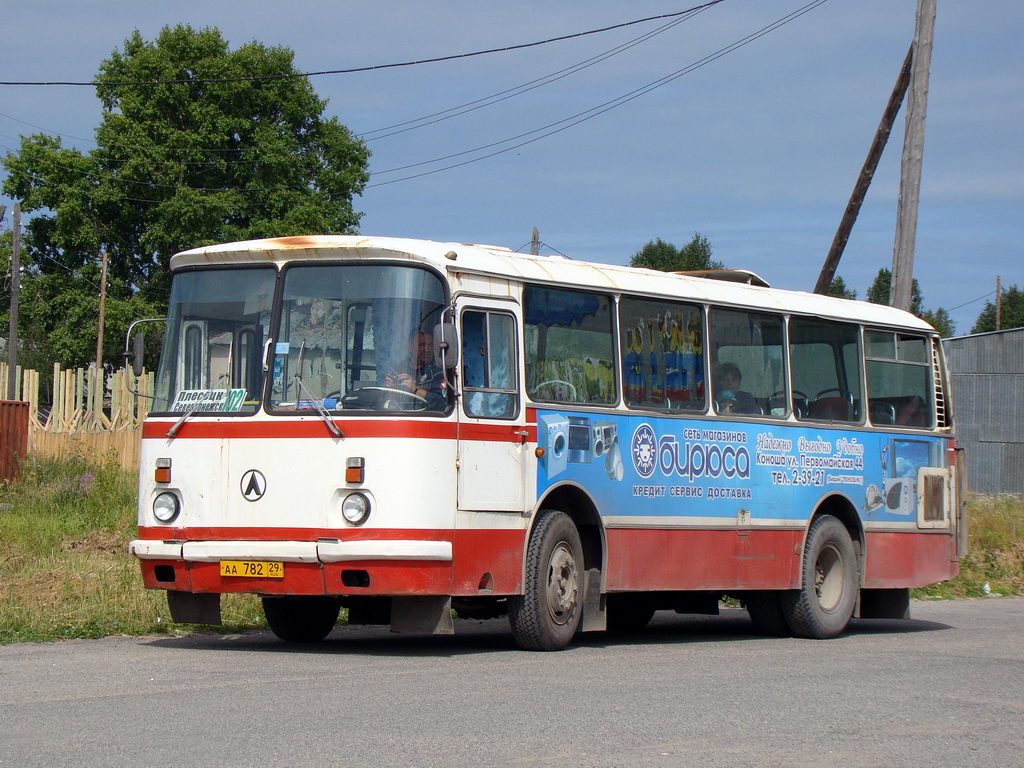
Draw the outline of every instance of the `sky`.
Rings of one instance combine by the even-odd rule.
[[[526,49],[413,66],[311,78],[326,110],[366,140],[372,151],[369,186],[355,201],[364,234],[492,244],[524,250],[537,226],[544,252],[621,265],[654,237],[683,246],[697,231],[710,240],[716,258],[730,267],[750,269],[781,289],[812,290],[914,33],[916,0],[829,0],[755,40],[636,98],[536,141],[542,127],[597,107],[682,70],[805,7],[809,0],[726,0],[583,69],[489,106],[387,137],[385,128],[504,92],[618,49],[672,21],[664,19]],[[0,81],[91,80],[100,65],[136,29],[151,41],[165,25],[215,26],[234,48],[253,40],[294,50],[296,68],[306,72],[405,62],[533,42],[690,8],[697,0],[593,0],[583,3],[388,0],[378,3],[248,0],[105,1],[37,0],[5,8]],[[938,0],[929,93],[914,271],[927,307],[949,309],[959,334],[968,332],[1000,280],[1024,287],[1024,14],[1018,0]],[[92,87],[0,86],[0,155],[17,148],[20,135],[58,134],[65,145],[88,151],[102,112]],[[862,297],[880,267],[891,268],[904,124],[901,112],[837,272]],[[524,134],[523,138],[437,162],[428,162]]]

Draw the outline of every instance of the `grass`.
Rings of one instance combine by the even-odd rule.
[[[136,477],[120,469],[110,456],[96,460],[80,457],[63,460],[31,458],[24,464],[20,482],[0,487],[0,643],[98,637],[115,634],[140,635],[191,631],[201,628],[170,623],[164,591],[143,589],[137,561],[126,553],[126,543],[136,536]],[[954,580],[914,591],[915,597],[935,599],[1024,594],[1024,502],[1016,496],[972,497],[968,502],[971,551],[962,559],[960,573]],[[251,595],[225,595],[222,600],[223,626],[216,631],[233,632],[265,625],[258,598]]]
[[[961,559],[959,575],[952,580],[914,591],[914,597],[940,599],[1024,594],[1024,501],[1020,497],[1008,495],[973,496],[968,499],[969,552]]]
[[[170,623],[164,591],[143,590],[137,561],[127,554],[126,543],[136,537],[136,476],[122,471],[111,458],[94,461],[79,457],[66,460],[30,458],[23,464],[21,481],[0,489],[0,643],[98,637],[114,634],[136,635],[169,633],[189,627]],[[227,632],[264,625],[257,597],[232,594],[221,602]]]

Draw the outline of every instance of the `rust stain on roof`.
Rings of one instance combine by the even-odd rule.
[[[318,245],[322,242],[322,238],[314,236],[289,236],[291,237],[270,238],[267,242],[277,246],[298,248],[305,247],[314,247]]]

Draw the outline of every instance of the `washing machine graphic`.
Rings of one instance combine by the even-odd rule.
[[[542,460],[549,479],[563,472],[567,467],[569,443],[569,422],[566,417],[555,414],[541,414],[538,419],[538,439],[540,447],[545,451]]]

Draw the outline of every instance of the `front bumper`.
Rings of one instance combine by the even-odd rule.
[[[452,542],[437,540],[364,540],[347,541],[333,540],[307,541],[246,541],[242,540],[186,541],[135,540],[129,543],[129,552],[139,558],[145,587],[199,593],[247,593],[301,595],[446,595],[452,593]],[[285,562],[284,579],[271,579],[220,575],[221,560],[259,560]]]

